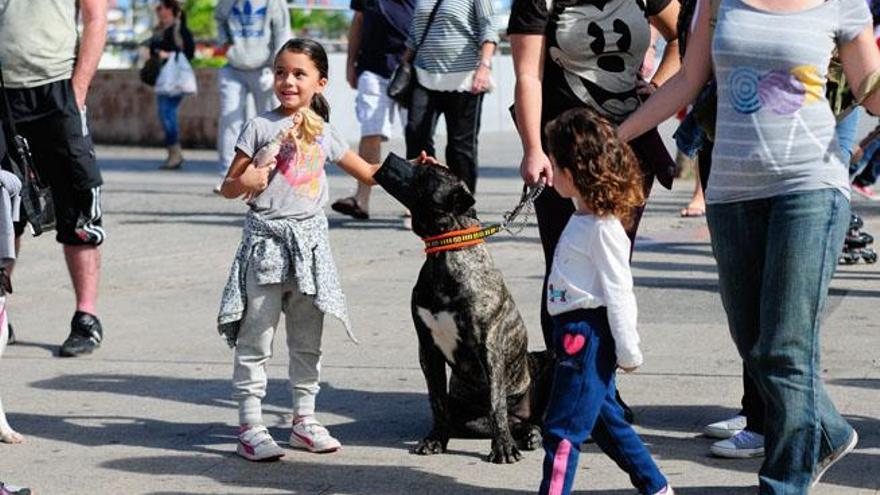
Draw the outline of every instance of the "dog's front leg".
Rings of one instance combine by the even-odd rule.
[[[422,440],[418,443],[413,452],[420,455],[431,455],[445,452],[449,439],[448,386],[446,372],[446,362],[442,353],[430,342],[420,342],[419,349],[420,364],[425,377],[433,416],[433,426],[431,432]]]
[[[492,429],[492,440],[491,451],[487,457],[487,461],[495,463],[515,463],[523,458],[511,434],[508,421],[506,375],[505,364],[503,353],[503,337],[498,339],[497,345],[487,345],[485,358],[487,377],[490,389],[490,425]]]

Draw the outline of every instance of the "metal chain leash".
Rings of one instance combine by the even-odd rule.
[[[534,186],[523,185],[523,189],[520,201],[512,210],[505,212],[501,225],[501,229],[506,230],[512,235],[517,235],[524,229],[528,222],[529,216],[534,211],[534,200],[541,194],[545,187],[545,183],[543,181]],[[518,222],[514,223],[515,219],[523,212],[523,217]]]

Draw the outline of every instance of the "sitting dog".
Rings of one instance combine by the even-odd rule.
[[[9,335],[9,329],[7,317],[6,300],[6,294],[11,292],[11,286],[6,268],[0,268],[0,358],[6,347]],[[1,400],[0,403],[0,443],[20,443],[24,440],[22,436],[11,428],[7,421]]]
[[[463,242],[451,247],[426,249],[427,255],[412,293],[411,308],[419,343],[419,359],[426,380],[433,417],[433,426],[429,434],[415,447],[414,452],[425,455],[445,452],[450,437],[492,438],[492,445],[487,460],[496,463],[512,463],[522,458],[519,449],[532,450],[541,444],[539,424],[546,398],[535,395],[550,388],[546,385],[552,374],[552,360],[547,352],[528,354],[527,349],[527,330],[499,271],[482,241]],[[414,165],[391,153],[374,177],[375,181],[412,212],[412,230],[422,238],[430,240],[461,231],[470,232],[480,229],[474,208],[475,200],[464,184],[444,167],[432,164]],[[452,370],[447,382],[446,365]],[[546,386],[533,386],[538,381]]]

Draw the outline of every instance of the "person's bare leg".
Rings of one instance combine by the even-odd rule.
[[[75,292],[76,310],[96,316],[96,309],[100,271],[101,255],[98,247],[91,245],[64,245],[65,259]]]
[[[371,164],[376,164],[380,162],[381,152],[382,136],[378,135],[372,136],[364,136],[360,139],[358,154],[366,161]],[[354,197],[357,204],[364,212],[368,212],[371,186],[358,182],[356,192]]]
[[[699,166],[693,167],[694,173],[695,185],[691,200],[685,208],[681,210],[681,216],[685,217],[702,216],[705,212],[705,202],[704,193],[701,184],[699,170]]]
[[[15,250],[16,260],[18,259],[21,248],[21,236],[16,236],[14,242],[14,246]],[[16,262],[14,261],[11,263],[9,263],[6,269],[10,278],[11,279]]]

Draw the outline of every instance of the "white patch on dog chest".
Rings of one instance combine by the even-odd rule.
[[[430,330],[434,342],[450,363],[456,363],[453,356],[459,342],[458,329],[452,313],[445,311],[435,314],[424,308],[417,307],[417,312],[422,321]]]

